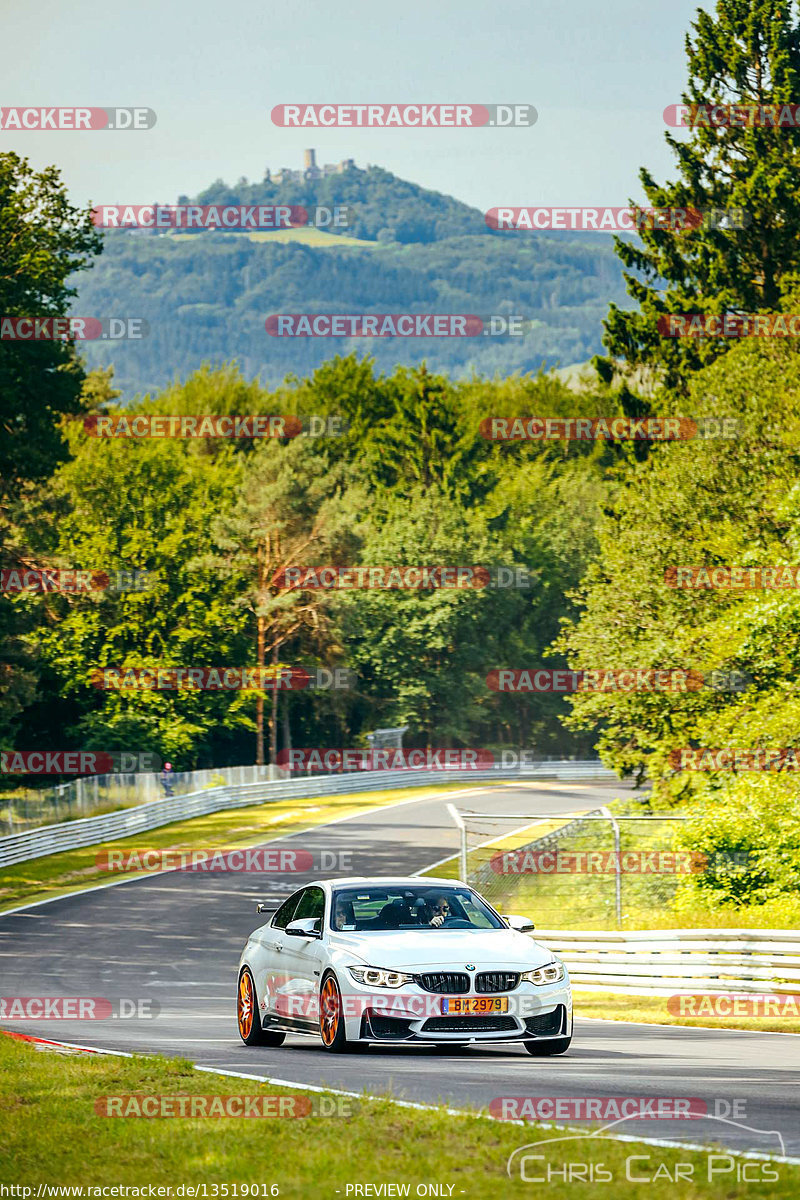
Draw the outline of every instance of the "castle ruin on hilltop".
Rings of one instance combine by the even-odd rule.
[[[300,183],[342,173],[355,168],[355,160],[351,158],[343,160],[337,164],[325,164],[321,169],[316,162],[316,153],[314,149],[305,149],[304,154],[304,169],[294,171],[287,168],[282,168],[272,174],[268,166],[265,170],[264,181],[282,184],[291,182]]]

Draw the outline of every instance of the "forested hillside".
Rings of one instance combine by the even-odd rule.
[[[369,353],[382,371],[426,360],[431,369],[458,377],[532,371],[584,362],[600,350],[601,323],[609,302],[624,299],[622,274],[609,237],[601,234],[504,233],[488,230],[479,211],[373,168],[329,176],[313,184],[244,184],[231,188],[219,182],[196,198],[199,204],[349,204],[355,217],[342,234],[373,243],[369,246],[339,246],[331,236],[323,246],[271,240],[269,234],[201,232],[155,236],[131,231],[106,232],[104,253],[91,270],[74,279],[79,293],[72,306],[76,314],[145,318],[150,330],[142,340],[86,343],[83,348],[90,367],[114,364],[117,384],[126,396],[156,389],[209,363],[217,366],[234,359],[246,376],[275,387],[289,373],[306,374],[335,353]],[[523,335],[433,338],[274,338],[265,333],[264,319],[273,312],[405,312],[519,316],[532,323]]]

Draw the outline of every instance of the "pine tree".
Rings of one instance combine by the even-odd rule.
[[[691,124],[688,139],[680,140],[670,133],[664,135],[678,162],[679,180],[659,186],[644,167],[639,176],[649,204],[655,209],[728,210],[733,222],[745,228],[727,228],[724,221],[707,218],[693,228],[650,228],[642,217],[639,242],[616,238],[616,252],[623,262],[628,293],[640,305],[639,311],[628,312],[611,305],[603,338],[610,357],[594,359],[602,379],[610,380],[619,359],[665,386],[682,388],[688,373],[711,361],[731,345],[723,337],[665,337],[659,329],[658,316],[670,313],[732,313],[780,311],[784,298],[797,287],[800,264],[800,39],[795,0],[718,0],[715,16],[699,10],[686,41],[689,83],[681,100],[691,109],[684,119]],[[702,123],[705,105],[789,106],[773,127],[763,113],[739,126],[732,123]]]

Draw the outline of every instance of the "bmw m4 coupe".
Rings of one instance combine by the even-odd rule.
[[[246,1045],[280,1046],[288,1033],[313,1034],[329,1052],[347,1052],[378,1043],[456,1045],[518,1043],[531,1055],[551,1055],[566,1052],[572,1037],[572,996],[565,965],[550,951],[530,937],[534,925],[525,917],[501,916],[471,887],[445,879],[409,877],[401,878],[347,878],[314,882],[295,891],[248,939],[240,961],[237,1000],[238,1030]]]

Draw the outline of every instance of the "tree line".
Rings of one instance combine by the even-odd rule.
[[[152,572],[152,587],[143,591],[0,596],[0,732],[6,745],[153,749],[187,767],[267,758],[289,745],[361,745],[372,727],[407,724],[412,746],[535,746],[543,753],[598,753],[624,774],[653,781],[659,805],[679,804],[693,817],[679,836],[724,864],[687,883],[685,903],[757,904],[778,923],[800,917],[792,893],[800,830],[793,771],[676,770],[675,751],[707,747],[796,748],[800,606],[796,587],[675,587],[678,567],[796,568],[800,543],[800,355],[794,339],[664,338],[665,313],[800,312],[799,129],[704,125],[668,139],[677,159],[678,181],[661,185],[642,172],[644,194],[654,207],[745,208],[753,219],[743,227],[642,228],[640,241],[618,240],[633,309],[611,307],[594,378],[575,391],[546,374],[454,380],[424,363],[386,370],[357,355],[335,357],[271,390],[227,367],[207,367],[125,408],[126,413],[334,415],[342,419],[342,435],[281,440],[186,439],[104,440],[87,435],[85,417],[121,410],[109,371],[86,372],[71,343],[0,343],[0,510],[3,568],[28,565]],[[38,174],[14,154],[0,157],[1,297],[4,314],[61,315],[70,302],[68,278],[100,249],[86,213],[70,206],[55,168]],[[700,11],[687,38],[688,82],[683,103],[780,105],[797,99],[800,55],[796,6],[783,0],[719,1],[714,15]],[[345,667],[353,674],[348,690],[278,692],[100,691],[90,682],[94,669],[270,665]],[[279,586],[281,567],[318,564],[524,566],[529,588],[313,591]],[[542,665],[580,670],[642,669],[734,673],[747,684],[739,690],[577,692],[571,695],[500,693],[486,683],[491,670]],[[709,418],[736,434],[665,441],[487,441],[480,424],[488,416]]]

